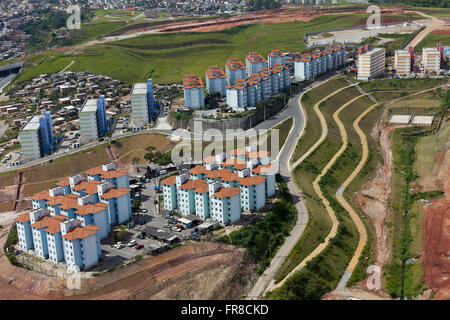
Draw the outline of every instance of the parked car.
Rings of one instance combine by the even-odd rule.
[[[145,239],[146,235],[143,231],[142,233],[141,233],[136,237],[139,239]]]
[[[159,174],[162,175],[167,174],[167,170],[161,170]]]
[[[139,250],[145,247],[144,246],[143,244],[137,244],[135,247],[136,250]]]
[[[134,240],[129,241],[129,243],[127,245],[128,247],[132,247],[136,245],[137,244],[136,240],[132,239]]]
[[[166,224],[162,226],[165,228],[171,228],[170,224]]]
[[[158,204],[158,200],[154,200],[154,203],[155,205]]]
[[[184,228],[184,226],[180,224],[178,224],[175,226],[183,230]]]
[[[118,249],[121,249],[125,247],[125,245],[124,244],[119,242],[120,243],[117,243],[115,247]]]
[[[141,210],[143,213],[147,213],[148,211],[148,209],[144,208]]]

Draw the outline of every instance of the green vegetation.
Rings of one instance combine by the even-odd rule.
[[[18,242],[18,237],[17,228],[15,224],[14,224],[10,231],[3,247],[4,253],[7,258],[12,265],[18,265],[17,259],[16,258],[14,254],[14,247]]]
[[[150,34],[105,44],[96,45],[84,48],[82,52],[73,56],[75,62],[69,69],[73,71],[86,71],[96,73],[105,74],[128,83],[144,80],[151,77],[157,83],[180,83],[184,75],[191,73],[203,76],[208,65],[216,65],[223,66],[226,59],[232,57],[243,60],[249,51],[256,51],[265,55],[271,50],[276,48],[285,51],[304,51],[303,35],[308,32],[350,26],[369,16],[365,14],[337,14],[317,17],[308,22],[297,22],[273,24],[265,24],[243,25],[221,31],[201,33],[193,33]],[[53,51],[51,55],[46,51],[47,59],[33,58],[35,64],[38,59],[37,65],[30,66],[32,61],[27,60],[29,69],[16,81],[24,81],[39,73],[53,72],[54,60],[59,60],[63,56]],[[39,68],[40,72],[33,72],[34,68]],[[51,70],[46,71],[49,64]],[[72,59],[68,58],[67,65]]]
[[[230,242],[234,245],[238,245],[248,249],[252,258],[258,265],[256,272],[260,275],[266,269],[277,250],[283,243],[289,232],[295,223],[297,217],[296,210],[286,184],[278,174],[277,180],[280,191],[280,200],[277,201],[271,211],[266,214],[251,225],[245,226],[238,230],[231,233],[229,238],[224,236],[218,241],[226,242]]]
[[[450,35],[448,34],[441,34],[433,33],[433,32],[429,34],[415,47],[415,52],[422,52],[422,48],[427,47],[435,47],[439,43],[442,45],[446,45],[446,46],[450,45]]]
[[[294,162],[300,158],[319,138],[321,134],[321,126],[320,121],[313,108],[316,103],[334,91],[349,85],[344,76],[339,76],[326,82],[303,95],[302,98],[301,103],[306,116],[307,121],[303,136],[300,139],[294,151],[292,158],[292,162]]]
[[[405,264],[406,260],[416,257],[419,252],[412,252],[411,247],[412,242],[415,235],[411,233],[411,225],[416,224],[417,212],[411,211],[411,205],[417,196],[409,192],[411,183],[416,180],[417,176],[413,169],[416,156],[415,147],[419,137],[415,136],[402,136],[401,133],[406,133],[420,130],[420,127],[409,127],[411,128],[397,129],[392,136],[392,143],[394,167],[392,183],[391,218],[392,256],[390,264],[385,267],[386,275],[386,290],[394,297],[406,297],[409,299],[419,294],[424,284],[423,279],[423,273],[420,264]]]
[[[405,89],[405,91],[409,91],[409,94],[418,91],[424,90],[442,85],[447,83],[447,79],[433,79],[376,79],[363,82],[360,83],[360,87],[366,91],[370,90],[379,89]]]
[[[424,7],[445,8],[450,8],[450,1],[448,0],[403,0],[399,1],[395,0],[370,0],[368,1],[372,3],[376,3],[391,4],[400,3],[412,6]]]

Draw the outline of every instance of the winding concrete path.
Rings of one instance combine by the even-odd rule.
[[[338,125],[343,143],[338,151],[326,165],[321,172],[316,178],[313,183],[313,187],[316,193],[324,205],[332,222],[331,230],[324,240],[281,281],[272,287],[272,290],[281,286],[286,282],[288,278],[301,269],[310,261],[320,254],[328,245],[330,241],[336,234],[339,223],[334,211],[331,207],[328,200],[324,196],[319,185],[319,182],[345,150],[347,146],[347,137],[344,125],[340,121],[338,117],[339,113],[349,105],[363,96],[362,94],[350,100],[343,105],[333,114],[333,118]],[[323,118],[323,114],[317,109],[318,115],[320,114]],[[328,132],[325,121],[326,132]],[[345,87],[341,89],[348,88],[349,87]]]
[[[295,168],[307,158],[325,139],[328,133],[328,128],[326,124],[326,120],[319,108],[321,103],[322,103],[337,93],[356,85],[354,84],[341,88],[333,92],[322,99],[315,104],[313,108],[320,121],[321,127],[321,135],[320,137],[309,150],[304,153],[295,163],[289,165],[289,170],[291,171]],[[300,98],[301,100],[303,93]],[[301,102],[298,103],[301,105]]]
[[[359,234],[359,239],[358,244],[353,256],[348,265],[338,285],[338,289],[341,289],[345,287],[353,272],[358,263],[360,257],[367,242],[367,232],[363,222],[359,216],[343,196],[343,193],[345,189],[361,171],[367,160],[369,152],[368,147],[367,138],[366,136],[359,126],[360,120],[378,105],[377,103],[367,109],[352,123],[355,130],[359,135],[362,147],[362,157],[356,168],[344,182],[336,193],[336,197],[341,205],[349,214],[353,222],[356,226]],[[347,147],[348,141],[346,132],[344,131],[343,139],[345,147]],[[338,116],[336,119],[340,128],[344,126]]]

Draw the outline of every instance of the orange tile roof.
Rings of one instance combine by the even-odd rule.
[[[201,78],[193,74],[190,74],[183,78],[183,85],[185,89],[198,88],[204,88],[204,86]]]
[[[173,176],[169,177],[161,181],[161,184],[166,185],[171,185],[176,184],[176,176]]]
[[[263,63],[267,62],[267,60],[259,54],[256,52],[249,52],[249,53],[246,58],[247,58],[248,61],[252,63],[256,63],[263,62]]]
[[[85,171],[85,173],[89,175],[93,175],[102,174],[104,172],[102,166],[97,166],[99,167],[95,167]]]
[[[240,185],[250,186],[251,185],[257,185],[265,182],[266,180],[266,178],[262,176],[253,176],[249,177],[246,177],[239,181]]]
[[[206,69],[206,74],[209,79],[222,78],[226,78],[226,75],[224,71],[217,66],[209,66],[207,70]]]
[[[19,214],[15,219],[15,221],[22,223],[29,221],[30,221],[30,217],[29,212],[24,212],[26,213]]]
[[[47,201],[46,200],[46,204],[53,206],[59,206],[61,209],[66,210],[79,207],[77,197],[77,195],[73,194],[68,194],[66,195],[60,195],[53,197],[49,197]]]
[[[270,156],[270,152],[269,151],[265,151],[261,150],[261,151],[248,152],[247,154],[248,158],[253,159],[264,157]]]
[[[50,197],[50,195],[48,190],[43,190],[45,191],[42,191],[33,195],[32,198],[32,199],[37,201],[47,199],[51,198]]]
[[[93,235],[97,233],[100,228],[93,225],[88,225],[84,227],[78,226],[74,228],[69,232],[62,237],[68,240],[83,239]]]
[[[77,214],[84,215],[99,213],[100,212],[107,209],[108,208],[108,204],[99,202],[99,203],[92,204],[88,204],[81,206],[78,207],[76,211]]]
[[[205,180],[197,179],[195,180],[189,180],[180,186],[181,189],[188,190],[194,189],[195,192],[203,193],[208,192],[208,185],[206,181]]]
[[[56,182],[57,185],[60,186],[66,186],[70,185],[70,182],[69,177],[66,177]]]
[[[243,179],[244,178],[239,177],[238,173],[236,172],[229,172],[231,173],[226,173],[221,176],[221,180],[229,182],[234,181],[239,181]]]
[[[285,54],[280,52],[280,50],[274,49],[276,50],[272,50],[269,54],[270,57],[280,57],[285,56]]]
[[[206,169],[206,166],[199,165],[195,166],[196,167],[190,169],[189,172],[189,173],[194,174],[202,174],[200,173],[207,174],[209,172],[211,172]]]
[[[114,188],[112,189],[111,189],[99,197],[106,199],[116,198],[121,197],[129,193],[131,189],[127,188]]]
[[[232,171],[228,169],[221,169],[219,170],[215,170],[207,171],[209,172],[205,175],[209,178],[214,178],[212,179],[221,178],[223,176],[224,176],[228,175],[232,173]]]
[[[129,173],[127,172],[129,171],[120,169],[118,170],[110,170],[106,172],[101,173],[102,178],[107,179],[117,178],[125,175]]]
[[[30,226],[40,229],[46,228],[46,232],[53,234],[60,232],[60,222],[64,221],[67,217],[58,214],[53,216],[48,215],[44,216]]]
[[[96,180],[88,181],[84,181],[86,180],[82,181],[78,184],[71,189],[78,191],[83,191],[87,193],[88,194],[94,194],[98,192],[97,186],[103,182],[101,182]]]
[[[237,170],[242,170],[246,168],[247,166],[246,162],[242,159],[238,158],[233,158],[235,159],[227,159],[224,163],[223,161],[222,166],[231,166],[235,168]]]
[[[240,188],[234,187],[231,187],[227,188],[220,188],[218,192],[214,193],[213,196],[218,198],[233,197],[240,194]]]
[[[226,65],[230,70],[243,69],[245,70],[246,68],[242,62],[235,58],[230,58],[230,59],[226,61]]]
[[[259,165],[255,167],[252,171],[254,173],[260,173],[258,174],[272,172],[276,171],[276,167],[270,164],[266,164],[268,165]]]

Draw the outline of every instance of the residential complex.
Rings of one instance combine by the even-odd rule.
[[[294,60],[294,75],[296,80],[299,81],[309,80],[314,78],[331,70],[334,70],[344,66],[346,58],[346,51],[343,45],[337,43],[331,46],[327,46],[322,50],[314,50],[310,52],[303,53],[301,57]]]
[[[185,105],[188,108],[197,109],[205,105],[204,98],[204,86],[201,78],[193,74],[186,75],[186,76],[183,80],[184,93]]]
[[[103,165],[89,170],[84,173],[62,179],[56,183],[56,187],[38,193],[32,196],[32,210],[19,215],[16,219],[20,249],[29,253],[48,260],[54,263],[64,263],[68,269],[77,271],[90,268],[96,265],[101,257],[100,240],[106,238],[110,234],[112,225],[123,224],[131,219],[131,204],[128,173],[124,170],[117,170],[114,162]]]
[[[256,145],[251,145],[244,148],[232,150],[228,159],[224,153],[204,159],[203,164],[190,169],[188,173],[167,178],[161,182],[163,189],[164,207],[169,210],[179,209],[182,215],[195,214],[201,219],[211,218],[225,225],[240,220],[242,211],[258,211],[266,204],[266,198],[275,195],[275,180],[276,168],[270,163],[270,151],[257,151]]]
[[[155,108],[155,105],[153,95],[153,88],[152,79],[148,79],[146,83],[135,83],[132,88],[131,95],[132,118],[133,130],[136,131],[145,126],[154,119],[158,112]]]
[[[267,60],[261,56],[261,55],[256,52],[249,52],[249,53],[246,57],[246,68],[247,76],[250,76],[249,77],[254,74],[258,73],[263,70],[261,69],[267,68]]]
[[[268,55],[268,67],[272,67],[276,64],[286,65],[286,56],[285,54],[280,52],[280,50],[272,50]]]
[[[235,58],[231,58],[225,62],[225,69],[227,80],[228,85],[232,85],[236,84],[237,80],[246,78],[246,68],[242,62]]]
[[[384,73],[385,67],[385,48],[376,48],[358,55],[358,67],[357,80],[369,80],[375,78],[380,75]]]
[[[441,66],[441,54],[439,50],[435,48],[423,48],[422,53],[422,63],[423,71],[426,72],[437,72],[440,70]]]
[[[79,121],[80,125],[81,135],[80,143],[85,144],[90,142],[95,141],[99,138],[105,136],[108,130],[108,124],[106,115],[106,111],[105,100],[104,96],[100,96],[98,100],[94,99],[90,99],[86,100],[79,114]]]
[[[50,112],[46,112],[42,115],[34,116],[21,128],[19,138],[25,160],[35,160],[52,153],[54,149],[54,140],[51,116]]]
[[[280,64],[274,64],[273,68],[262,68],[260,72],[252,74],[248,79],[238,79],[235,84],[227,86],[227,103],[234,111],[245,111],[247,107],[253,107],[258,102],[262,100],[267,100],[271,95],[275,95],[290,86],[290,75],[288,67]]]
[[[395,52],[394,65],[394,70],[395,68],[397,74],[409,74],[411,70],[411,53],[406,50],[396,50]]]
[[[217,66],[209,66],[205,73],[206,78],[206,82],[207,92],[210,94],[214,92],[219,92],[221,96],[222,97],[226,96],[226,75],[224,71]]]

